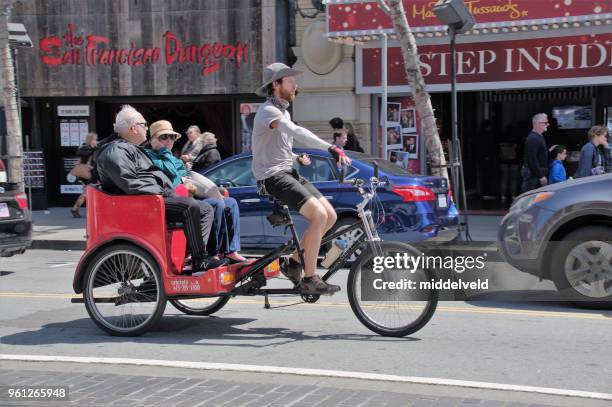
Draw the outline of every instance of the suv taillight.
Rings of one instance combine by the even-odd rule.
[[[27,195],[24,193],[20,193],[16,195],[16,199],[18,203],[20,209],[26,209],[28,205],[27,200]]]
[[[8,179],[7,176],[6,168],[4,163],[1,159],[0,161],[0,183],[6,183]]]
[[[427,201],[434,201],[436,197],[433,191],[427,187],[417,186],[394,186],[391,191],[402,197],[404,202]]]

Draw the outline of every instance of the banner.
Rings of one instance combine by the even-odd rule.
[[[569,83],[573,85],[600,84],[612,83],[612,33],[549,38],[487,42],[465,43],[457,45],[456,66],[458,90],[506,89],[529,87],[546,87]],[[450,60],[449,45],[419,45],[419,58],[423,74],[429,90],[450,90]],[[381,75],[380,48],[364,48],[358,55],[358,89],[363,93],[380,93]],[[388,47],[388,87],[408,87],[400,47]]]

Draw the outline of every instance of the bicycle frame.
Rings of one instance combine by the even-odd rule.
[[[361,227],[365,232],[350,245],[332,264],[322,278],[325,282],[331,278],[362,245],[366,241],[370,243],[374,251],[378,253],[379,249],[375,243],[381,240],[377,232],[370,209],[366,209],[368,204],[376,196],[376,188],[380,182],[375,176],[369,180],[372,186],[370,193],[365,190],[363,180],[353,180],[354,183],[363,199],[356,207],[360,220],[347,228],[338,231],[324,238],[320,246],[325,246],[337,238]],[[304,264],[303,253],[293,220],[286,205],[282,205],[282,209],[290,221],[284,226],[291,230],[292,237],[288,242],[257,260],[252,264],[250,269],[236,284],[249,278],[250,282],[239,286],[225,295],[258,295],[279,294],[297,294],[301,292],[295,288],[281,289],[259,289],[266,284],[263,275],[263,271],[266,266],[283,255],[288,255],[297,251],[303,265]]]

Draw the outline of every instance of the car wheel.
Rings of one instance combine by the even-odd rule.
[[[589,307],[610,307],[612,303],[612,228],[605,226],[589,226],[573,231],[559,242],[554,242],[556,246],[553,252],[551,275],[558,290],[567,298],[575,302],[580,306]]]

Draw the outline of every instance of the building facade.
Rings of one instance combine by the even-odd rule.
[[[504,208],[519,191],[523,141],[531,127],[531,117],[538,112],[548,113],[552,126],[545,135],[548,145],[565,144],[570,152],[566,166],[570,175],[576,169],[579,148],[585,143],[588,127],[605,122],[612,131],[612,10],[608,1],[518,0],[465,1],[477,23],[470,31],[457,37],[457,73],[459,138],[462,146],[465,176],[472,208]],[[419,132],[419,126],[406,78],[399,46],[388,17],[375,1],[329,0],[325,15],[326,37],[343,50],[341,61],[335,71],[315,77],[318,83],[333,88],[340,85],[345,92],[337,92],[335,104],[349,110],[346,114],[359,122],[363,140],[373,154],[382,156],[382,137],[390,147],[386,157],[417,172],[427,171],[427,158]],[[426,0],[403,1],[407,18],[417,42],[422,71],[430,93],[443,144],[451,137],[449,38],[433,12],[434,2]],[[382,83],[381,33],[389,35],[386,69],[388,84],[387,129],[382,129],[381,105]],[[320,113],[314,106],[300,105],[306,112],[296,109],[296,116],[309,116],[312,125],[324,128],[330,111],[329,105]],[[310,1],[300,1],[305,8]],[[349,92],[351,81],[355,91]],[[355,72],[349,72],[352,63]]]
[[[260,100],[253,92],[262,82],[262,67],[275,61],[287,61],[291,53],[288,34],[292,18],[287,2],[278,0],[195,0],[187,2],[147,1],[40,1],[18,3],[10,19],[25,24],[35,48],[20,51],[18,58],[18,74],[22,105],[24,134],[29,137],[30,152],[26,156],[26,180],[33,185],[35,207],[71,204],[81,189],[81,185],[68,182],[66,176],[74,165],[76,150],[88,132],[96,132],[101,139],[111,134],[114,116],[122,104],[129,103],[142,112],[149,123],[161,119],[170,120],[177,131],[184,133],[189,125],[198,125],[202,130],[214,132],[219,140],[218,147],[223,156],[241,152],[250,145],[248,125]],[[186,140],[183,136],[177,147]]]

